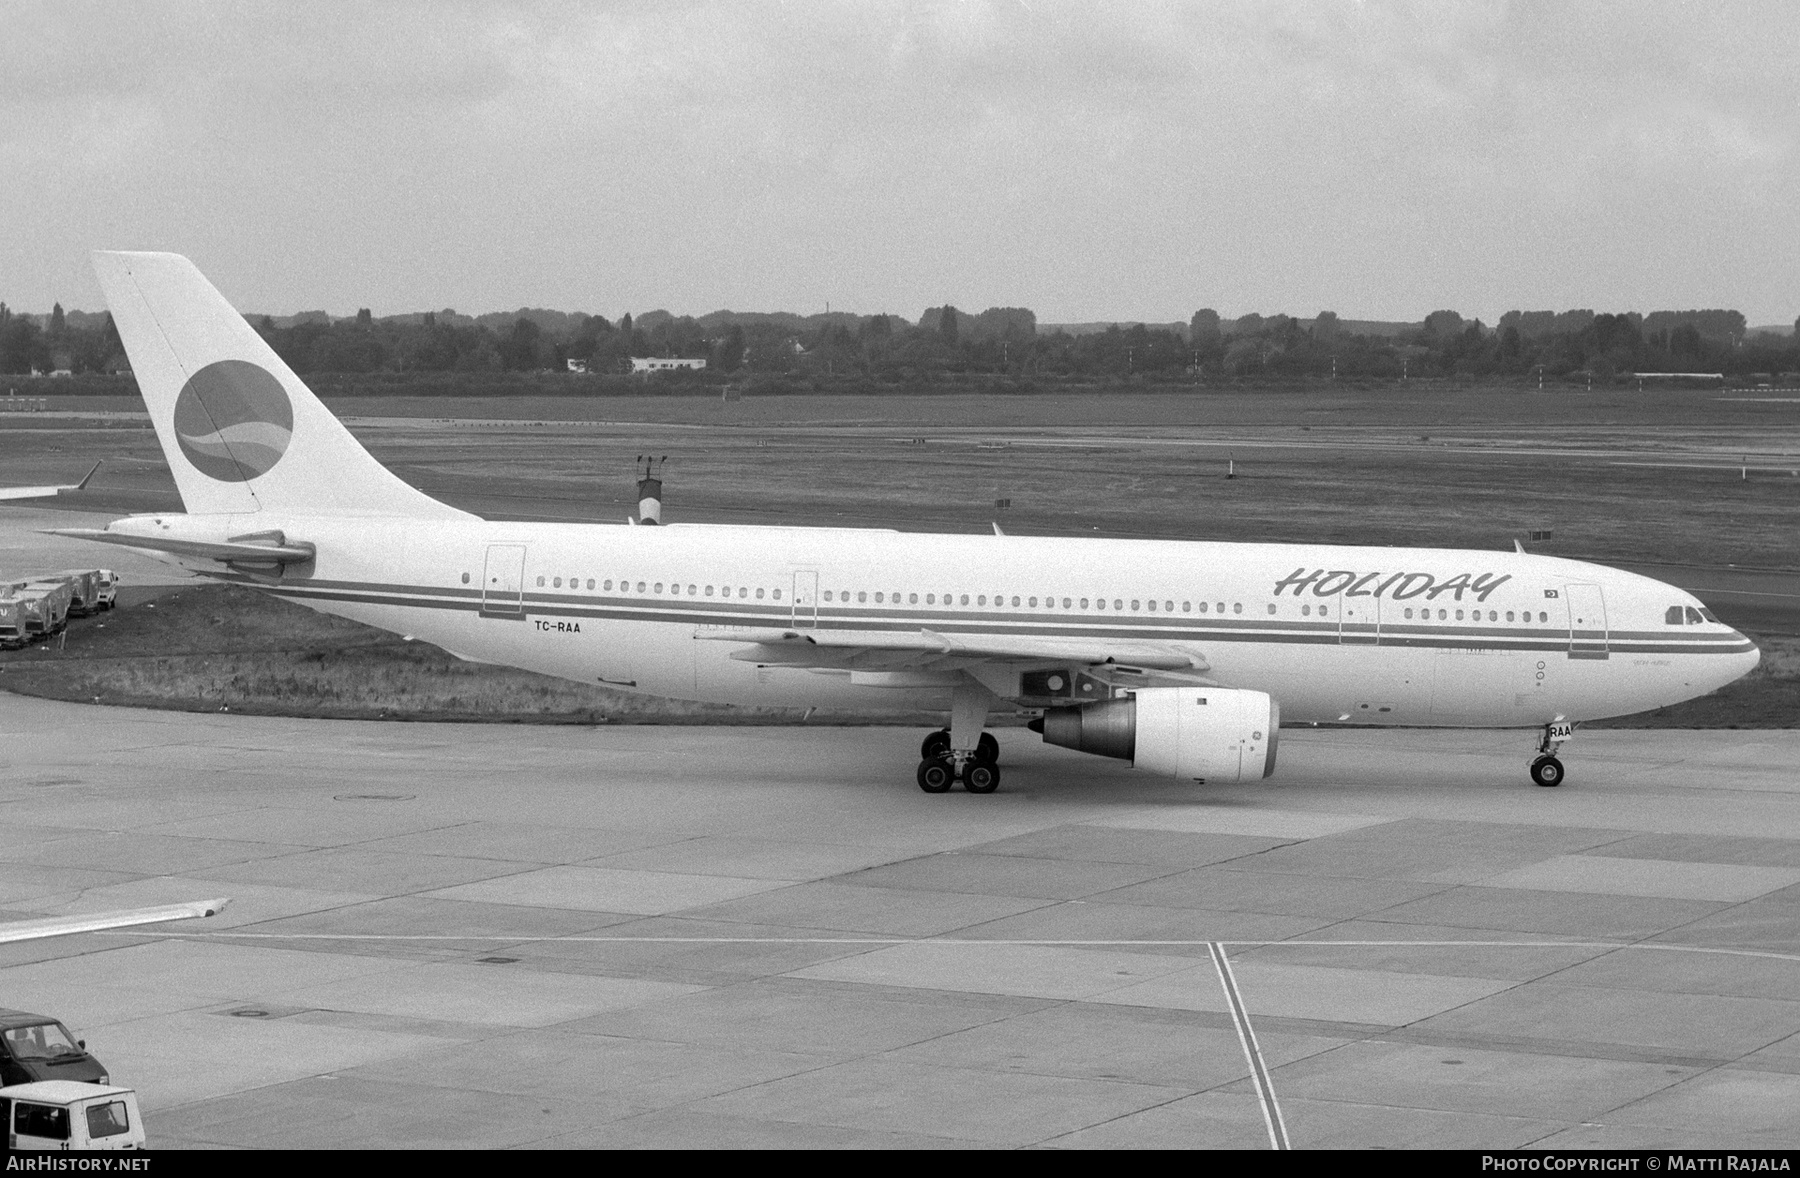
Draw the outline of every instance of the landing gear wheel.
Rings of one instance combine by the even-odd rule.
[[[1000,750],[997,739],[991,733],[983,732],[978,739],[973,756],[975,761],[991,765],[997,765]]]
[[[950,752],[950,732],[946,729],[936,731],[929,734],[923,739],[920,752],[921,757],[928,760],[946,755]]]
[[[963,773],[964,787],[970,794],[988,794],[997,791],[1000,781],[1000,772],[998,766],[990,762],[976,760],[966,763]]]
[[[955,779],[955,763],[947,757],[932,757],[921,761],[916,776],[919,787],[926,793],[939,794],[949,791]]]
[[[1555,787],[1560,785],[1564,778],[1564,767],[1558,758],[1546,755],[1538,758],[1531,764],[1530,773],[1535,784],[1541,787]]]

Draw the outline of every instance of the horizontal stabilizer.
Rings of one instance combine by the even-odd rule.
[[[209,900],[130,910],[52,917],[0,925],[0,944],[187,919],[210,917],[223,910],[229,902],[228,897]]]
[[[87,474],[76,484],[25,486],[0,488],[0,500],[20,500],[56,497],[65,491],[84,490],[102,463],[97,461]]]
[[[166,553],[181,557],[212,560],[223,563],[254,565],[283,565],[304,563],[315,558],[314,545],[305,542],[289,543],[284,539],[272,542],[261,536],[218,542],[115,532],[103,529],[50,529],[43,533]]]

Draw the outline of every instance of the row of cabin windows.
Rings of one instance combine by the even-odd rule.
[[[1454,620],[1465,620],[1465,613],[1464,609],[1448,610],[1440,607],[1436,612],[1436,620],[1450,620],[1453,611]],[[1486,620],[1492,622],[1500,621],[1502,617],[1501,611],[1489,609],[1486,613]],[[1483,614],[1480,609],[1468,611],[1468,621],[1483,621]],[[1419,620],[1426,621],[1432,620],[1432,609],[1422,608],[1418,611]],[[1531,611],[1524,611],[1517,614],[1517,621],[1528,623],[1532,622],[1533,618]],[[1503,616],[1506,622],[1515,622],[1515,611],[1505,611]],[[1535,619],[1541,623],[1549,621],[1547,612],[1539,611]],[[1414,617],[1414,610],[1408,607],[1404,612],[1404,617],[1410,619]]]
[[[702,586],[690,583],[685,586],[685,595],[727,598],[733,597],[733,587],[708,585]],[[737,598],[763,600],[765,596],[778,601],[782,599],[782,591],[778,588],[770,590],[740,586],[734,591]],[[661,595],[665,590],[665,583],[659,582],[636,581],[635,592]],[[677,596],[683,595],[683,584],[671,582],[667,586],[668,593]],[[633,583],[622,578],[617,584],[619,592],[633,592]],[[566,580],[570,589],[582,588],[580,577],[571,577]],[[599,583],[602,591],[613,591],[614,583],[610,578]],[[563,588],[564,577],[552,577],[550,587]],[[586,588],[590,590],[596,588],[595,578],[587,578]],[[546,587],[546,577],[538,576],[537,587]]]
[[[751,588],[739,586],[735,590],[737,599],[782,600],[782,589]],[[636,593],[664,594],[665,582],[636,581]],[[733,587],[706,585],[703,590],[705,596],[728,598],[733,596]],[[536,577],[536,587],[564,588],[565,578],[540,575]],[[633,592],[632,581],[621,579],[617,582],[618,592]],[[672,595],[683,595],[683,586],[679,583],[669,583],[666,587]],[[567,577],[567,588],[582,589],[581,577]],[[598,582],[598,587],[604,591],[613,591],[615,584],[611,578]],[[686,595],[699,596],[703,592],[697,584],[687,584]],[[594,590],[597,586],[596,578],[586,578],[585,589]],[[461,576],[462,584],[469,584],[472,576],[465,571]]]
[[[902,592],[856,591],[855,602],[866,605],[872,597],[875,604],[903,604]],[[732,598],[733,587],[691,584],[686,585],[686,595]],[[1062,609],[1108,609],[1107,598],[1060,598]],[[736,587],[736,599],[782,600],[781,590],[741,587]],[[1302,604],[1301,616],[1330,617],[1328,605]],[[1130,599],[1129,608],[1134,611],[1158,612],[1157,600]],[[666,585],[661,582],[637,581],[635,592],[662,594]],[[971,594],[942,594],[942,605],[971,605]],[[822,595],[825,601],[851,602],[851,590],[825,590]],[[1039,597],[1010,596],[1011,607],[1039,608]],[[1227,603],[1198,602],[1197,613],[1227,613]],[[535,579],[538,587],[563,588],[565,578],[540,575]],[[1505,621],[1532,622],[1532,612],[1505,611]],[[1681,607],[1671,607],[1665,620],[1670,624],[1682,624]],[[1689,624],[1700,622],[1703,611],[1686,608]],[[992,602],[997,608],[1009,605],[1007,595],[995,594]],[[918,605],[921,597],[919,593],[904,594],[904,604]],[[1059,605],[1056,597],[1043,597],[1042,608],[1055,609]],[[1161,602],[1161,612],[1172,613],[1177,609],[1173,599]],[[973,595],[973,605],[988,606],[988,594]],[[582,589],[581,577],[568,577],[567,584],[570,589]],[[1111,608],[1116,611],[1126,610],[1126,599],[1112,599]],[[597,585],[602,591],[613,591],[615,582],[606,578]],[[1197,612],[1193,602],[1181,601],[1180,613]],[[632,582],[622,579],[618,583],[619,592],[632,592]],[[1452,611],[1439,607],[1436,620],[1450,620]],[[683,589],[679,582],[666,586],[672,595],[682,595]],[[924,604],[937,605],[939,594],[925,593]],[[1431,608],[1418,609],[1419,620],[1432,620]],[[1500,621],[1500,610],[1488,610],[1486,621]],[[1243,603],[1239,602],[1230,605],[1230,613],[1242,615]],[[1469,620],[1482,621],[1482,610],[1468,611]],[[1465,609],[1455,609],[1454,620],[1465,620]],[[1416,611],[1410,607],[1404,609],[1404,619],[1413,619]],[[586,578],[585,588],[595,590],[596,578]],[[1278,606],[1270,602],[1266,608],[1269,615],[1276,615]],[[1539,611],[1537,621],[1548,622],[1548,613]],[[461,574],[464,585],[470,583],[470,573]]]
[[[858,591],[854,593],[854,602],[897,605],[938,604],[940,595],[877,591]],[[1040,597],[997,594],[992,596],[992,604],[997,607],[1040,608]],[[1129,610],[1173,613],[1178,609],[1173,599],[1164,601],[1133,599],[1129,601]],[[943,606],[962,605],[988,606],[990,598],[984,594],[946,594],[941,595]],[[1059,602],[1062,609],[1109,609],[1108,599],[1062,597]],[[849,590],[826,590],[821,594],[825,602],[851,603],[853,596]],[[1058,609],[1058,598],[1051,596],[1041,598],[1041,609]],[[1110,608],[1119,612],[1127,609],[1126,599],[1111,599]],[[1182,601],[1179,607],[1181,613],[1192,613],[1197,609],[1192,601]],[[1215,608],[1213,603],[1199,602],[1197,611],[1205,615]],[[1228,610],[1226,602],[1217,602],[1216,611],[1222,614]],[[1242,614],[1242,602],[1230,605],[1231,612]]]

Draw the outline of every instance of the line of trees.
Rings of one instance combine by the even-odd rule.
[[[1434,312],[1418,324],[1350,324],[1328,311],[1308,320],[1282,315],[1251,314],[1227,321],[1210,309],[1195,312],[1187,324],[1115,326],[1098,331],[1041,330],[1028,308],[994,308],[972,315],[947,304],[927,310],[916,323],[891,315],[716,312],[699,318],[658,311],[612,320],[596,315],[533,310],[474,318],[448,310],[375,319],[367,309],[337,321],[319,311],[287,318],[247,317],[283,360],[299,373],[469,373],[551,371],[625,372],[632,357],[705,357],[712,374],[833,375],[893,382],[974,373],[1050,379],[1330,377],[1378,380],[1410,377],[1590,376],[1599,382],[1638,372],[1800,373],[1800,320],[1793,335],[1748,334],[1743,315],[1726,309],[1651,313],[1509,312],[1492,327],[1449,310]],[[0,373],[110,371],[125,367],[122,349],[109,314],[64,313],[59,304],[49,316],[16,315],[0,302]]]

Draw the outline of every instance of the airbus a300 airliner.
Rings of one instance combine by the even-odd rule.
[[[984,729],[990,715],[1025,712],[1046,741],[1180,780],[1227,783],[1270,776],[1283,722],[1532,729],[1531,779],[1547,787],[1564,779],[1557,753],[1577,722],[1661,707],[1713,691],[1756,666],[1758,649],[1684,591],[1636,574],[1566,559],[1496,551],[926,534],[879,530],[677,524],[663,527],[487,521],[428,497],[380,466],[187,259],[167,253],[98,252],[94,264],[187,513],[131,516],[102,529],[59,532],[159,553],[211,578],[249,585],[319,610],[434,643],[461,657],[658,695],[737,704],[948,712],[949,726],[924,737],[916,780],[927,793],[998,788],[998,743]]]

